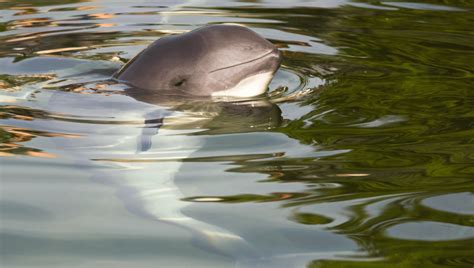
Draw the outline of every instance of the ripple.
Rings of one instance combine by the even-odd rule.
[[[6,200],[0,200],[0,211],[2,218],[7,219],[10,221],[14,220],[17,221],[45,221],[50,220],[54,216],[49,211],[40,207],[28,204],[13,202]]]
[[[360,8],[364,8],[378,10],[384,10],[391,11],[398,10],[397,8],[387,7],[374,5],[365,3],[354,2],[352,3],[348,3],[348,5]]]
[[[314,8],[336,8],[346,4],[350,1],[346,0],[320,0],[316,1],[298,0],[291,1],[291,2],[283,0],[264,0],[256,2],[246,1],[230,1],[227,3],[221,1],[213,0],[209,0],[207,4],[213,6],[229,6],[236,7],[234,6],[247,7],[272,8],[277,9],[282,9],[299,7]]]
[[[394,123],[396,123],[404,121],[403,117],[394,115],[388,115],[383,117],[369,122],[361,123],[353,125],[353,126],[365,128],[369,128],[380,127],[388,125]]]
[[[302,52],[310,54],[317,54],[334,55],[338,53],[337,49],[323,43],[321,39],[301,34],[293,33],[290,31],[285,31],[276,29],[262,28],[254,28],[255,31],[260,34],[266,38],[271,40],[283,47],[279,49],[283,51],[287,50],[294,52]],[[282,39],[283,35],[285,39]]]
[[[444,211],[452,213],[468,215],[474,215],[474,194],[467,192],[461,193],[442,195],[429,198],[423,200],[422,203],[424,205],[437,210]]]
[[[299,71],[290,69],[283,66],[276,74],[269,86],[268,96],[270,101],[274,103],[286,103],[286,105],[281,105],[282,113],[294,118],[299,118],[306,114],[304,108],[312,109],[311,105],[307,107],[302,107],[296,103],[293,105],[288,103],[297,101],[301,101],[309,97],[314,96],[317,90],[321,88],[326,82],[326,81],[318,77],[305,75]],[[295,115],[295,110],[299,110],[299,115]],[[296,104],[300,108],[293,109]]]
[[[381,2],[381,3],[386,5],[404,8],[411,9],[419,10],[440,11],[464,11],[466,10],[460,8],[442,5],[429,4],[425,3],[402,2]]]
[[[413,222],[403,223],[392,226],[386,230],[388,236],[399,239],[413,240],[426,241],[442,241],[457,240],[470,239],[474,238],[474,227],[463,226],[438,222],[421,221],[419,222]]]

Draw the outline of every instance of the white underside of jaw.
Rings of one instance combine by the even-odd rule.
[[[241,98],[257,96],[262,94],[266,91],[269,84],[273,77],[273,72],[268,72],[266,73],[262,73],[252,76],[246,78],[239,82],[235,87],[225,90],[219,91],[212,93],[212,97],[243,97]]]

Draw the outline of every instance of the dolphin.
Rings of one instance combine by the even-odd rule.
[[[280,65],[282,58],[280,52],[273,44],[246,27],[234,25],[212,25],[202,27],[184,34],[163,37],[154,42],[133,58],[112,76],[115,80],[128,85],[146,95],[155,94],[194,97],[235,97],[246,98],[261,95],[267,90],[269,84]]]

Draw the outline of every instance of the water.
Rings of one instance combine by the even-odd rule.
[[[473,1],[428,0],[406,1],[269,1],[20,1],[0,1],[0,87],[1,265],[5,267],[307,267],[473,267],[474,263],[474,71]],[[185,32],[205,24],[234,23],[248,26],[276,44],[284,54],[283,65],[270,86],[270,95],[246,103],[230,104],[198,102],[180,104],[168,109],[157,99],[143,99],[122,95],[122,85],[106,83],[107,78],[149,43],[163,35]],[[144,117],[165,118],[159,131],[143,122]]]

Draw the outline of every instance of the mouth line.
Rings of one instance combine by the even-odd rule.
[[[231,65],[224,67],[218,68],[210,71],[209,73],[213,73],[218,71],[223,70],[234,67],[241,65],[250,63],[256,61],[257,61],[275,52],[275,50],[270,50],[270,51],[262,55],[247,61],[242,62],[232,65]]]

